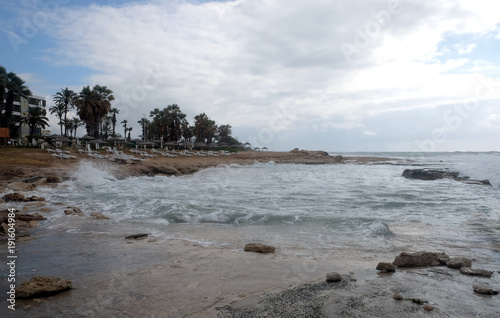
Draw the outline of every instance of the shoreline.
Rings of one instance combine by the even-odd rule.
[[[243,244],[259,238],[248,229],[210,223],[192,227],[190,231],[200,237],[208,238],[208,242],[184,239],[175,234],[184,233],[189,226],[174,223],[165,229],[166,236],[150,235],[142,240],[125,240],[126,235],[151,232],[149,225],[91,218],[85,210],[85,217],[67,216],[67,223],[48,228],[39,226],[31,230],[31,236],[19,239],[18,254],[24,258],[20,262],[18,281],[23,282],[36,275],[48,275],[72,280],[74,289],[51,297],[18,301],[18,313],[33,317],[53,316],[102,317],[251,317],[267,315],[271,317],[339,317],[344,316],[425,317],[429,314],[419,305],[408,301],[398,302],[391,297],[397,292],[408,298],[424,299],[436,308],[431,314],[437,317],[472,316],[496,317],[500,307],[495,296],[475,295],[471,288],[473,282],[485,282],[497,287],[500,282],[497,268],[492,278],[475,278],[462,275],[455,270],[441,267],[398,269],[394,274],[378,272],[375,268],[378,262],[392,261],[400,251],[417,252],[405,243],[374,250],[339,245],[334,242],[300,250],[277,245],[274,254],[251,253],[243,251]],[[156,158],[140,164],[122,164],[79,156],[73,161],[48,158],[53,161],[37,166],[34,162],[44,162],[45,153],[29,156],[30,164],[15,162],[9,166],[14,169],[30,168],[10,179],[52,174],[64,180],[71,178],[71,173],[83,159],[101,166],[118,178],[155,175],[180,175],[193,173],[202,169],[227,164],[243,165],[273,161],[280,164],[340,164],[318,154],[263,153],[246,153],[229,157]],[[343,158],[346,163],[369,164],[395,164],[396,159],[365,157]],[[210,237],[218,237],[218,232],[233,238],[232,244],[211,244]],[[325,284],[325,274],[332,271],[341,273],[341,283]],[[28,212],[35,212],[40,208],[29,205]],[[14,202],[21,210],[29,204]],[[441,244],[451,253],[455,248]],[[6,281],[3,277],[0,282],[4,290]],[[0,315],[6,310],[5,306],[0,309]],[[316,316],[310,313],[312,307]]]

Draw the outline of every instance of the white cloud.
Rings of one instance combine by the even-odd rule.
[[[372,12],[387,12],[388,1],[322,1],[293,2],[282,0],[239,0],[239,1],[196,4],[179,1],[168,2],[132,3],[115,8],[107,6],[67,7],[61,9],[64,15],[54,23],[48,33],[58,45],[46,53],[46,58],[57,64],[79,65],[95,71],[83,84],[102,84],[114,89],[118,107],[134,122],[154,108],[176,103],[190,116],[205,112],[219,123],[231,123],[234,133],[252,131],[256,139],[261,129],[272,128],[277,144],[281,133],[304,126],[300,122],[308,122],[318,133],[333,129],[347,130],[364,129],[364,135],[376,135],[374,131],[366,130],[362,120],[376,114],[415,109],[425,113],[439,104],[458,103],[473,95],[478,75],[455,70],[479,63],[473,55],[478,49],[475,43],[466,45],[454,43],[448,44],[461,54],[469,53],[468,59],[441,60],[448,47],[438,48],[449,35],[474,34],[481,36],[497,32],[500,17],[492,12],[486,1],[457,1],[423,2],[401,1],[401,13],[390,14],[390,19],[369,37],[370,44],[358,50],[348,61],[340,48],[343,43],[355,45],[357,30],[364,32],[377,21]],[[336,122],[328,119],[340,117],[347,120]],[[273,127],[271,121],[277,118],[280,124]],[[285,110],[287,115],[275,115]]]

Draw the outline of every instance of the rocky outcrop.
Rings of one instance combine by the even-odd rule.
[[[6,185],[6,188],[10,189],[14,191],[29,191],[33,190],[34,186],[30,183],[20,182],[11,182]]]
[[[5,202],[16,201],[21,201],[26,197],[22,194],[17,192],[12,192],[14,193],[9,193],[3,196],[2,198]]]
[[[64,280],[64,279],[47,276],[35,276],[30,280],[21,284],[16,290],[16,296],[19,298],[24,298],[43,297],[53,295],[61,292],[66,291],[72,288],[72,284],[70,280]]]
[[[444,170],[420,169],[405,169],[402,174],[402,176],[409,179],[428,180],[433,180],[442,179],[446,178],[455,180],[470,184],[475,184],[492,186],[489,180],[472,180],[468,177],[460,177],[459,172]]]
[[[393,262],[393,265],[400,267],[414,267],[431,266],[435,266],[444,265],[451,258],[445,253],[438,253],[421,251],[419,252],[411,253],[403,252],[398,255]]]
[[[244,251],[250,252],[263,253],[274,253],[275,251],[275,247],[257,243],[249,243],[244,246]]]

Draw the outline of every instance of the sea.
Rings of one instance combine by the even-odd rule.
[[[239,250],[245,243],[256,242],[275,246],[280,252],[293,254],[298,257],[320,259],[328,256],[330,250],[361,251],[361,255],[370,255],[422,251],[443,251],[455,256],[468,256],[482,264],[482,268],[496,270],[500,268],[500,152],[390,153],[331,153],[331,155],[378,157],[391,158],[386,161],[368,164],[333,164],[313,165],[258,162],[248,165],[231,164],[205,169],[191,175],[175,176],[146,176],[117,179],[106,167],[85,160],[75,169],[72,179],[54,187],[39,188],[33,194],[45,197],[54,210],[40,226],[47,229],[63,229],[68,233],[99,233],[112,232],[130,234],[143,232],[160,239],[180,239],[207,246],[222,246]],[[402,178],[403,170],[421,168],[456,171],[475,180],[489,179],[492,186],[469,184],[449,179],[429,181]],[[110,217],[110,221],[96,222],[80,222],[78,217],[65,216],[62,206],[77,206],[86,214],[100,212]]]

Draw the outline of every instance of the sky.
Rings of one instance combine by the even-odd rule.
[[[219,125],[230,124],[235,137],[242,142],[250,142],[253,147],[267,147],[271,150],[286,151],[294,148],[335,152],[367,151],[500,151],[500,16],[491,1],[479,0],[408,1],[354,0],[246,0],[224,1],[183,0],[89,1],[64,0],[22,0],[18,1],[0,1],[0,64],[24,79],[34,95],[45,96],[49,106],[53,105],[52,95],[66,87],[80,93],[83,86],[104,85],[113,90],[115,98],[112,106],[119,109],[118,122],[126,119],[133,128],[132,137],[140,135],[139,118],[149,115],[151,110],[177,103],[192,124],[195,116],[204,112]],[[57,120],[51,115],[51,130],[58,132]],[[79,135],[86,133],[80,128]]]

